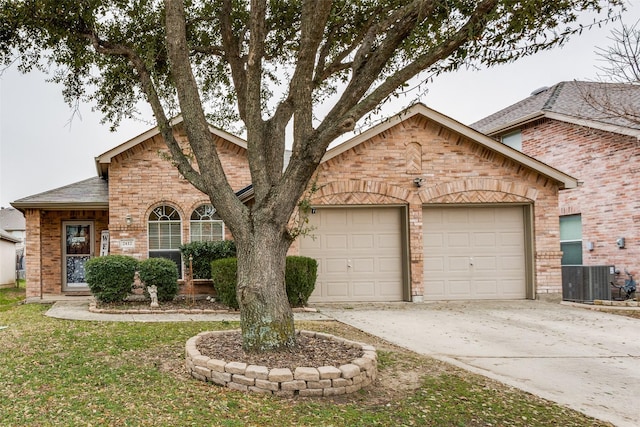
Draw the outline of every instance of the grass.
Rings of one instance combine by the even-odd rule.
[[[0,325],[8,326],[0,331],[0,425],[5,426],[280,426],[412,426],[604,426],[609,425],[531,395],[396,347],[335,322],[307,322],[297,327],[320,330],[373,344],[380,348],[380,377],[376,386],[351,395],[329,399],[281,398],[244,394],[197,381],[187,376],[183,364],[184,342],[202,330],[237,328],[237,323],[119,323],[58,320],[43,316],[49,306],[36,304],[15,305],[20,298],[12,289],[1,289],[0,294]]]

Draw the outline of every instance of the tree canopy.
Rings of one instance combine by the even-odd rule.
[[[64,95],[69,102],[92,102],[104,115],[104,120],[115,127],[121,119],[133,114],[140,99],[148,101],[177,169],[197,188],[209,196],[237,241],[239,258],[238,297],[243,315],[243,337],[248,349],[276,349],[293,343],[291,312],[266,315],[265,291],[284,288],[284,257],[293,237],[287,224],[330,142],[353,129],[358,121],[404,90],[411,79],[423,80],[465,66],[490,66],[515,60],[559,45],[584,28],[577,23],[579,13],[588,10],[604,12],[604,19],[612,19],[623,0],[269,0],[109,0],[0,0],[0,61],[6,65],[16,61],[23,72],[35,67],[52,71],[53,80],[64,83]],[[251,208],[240,203],[226,179],[207,122],[222,126],[239,120],[245,127],[251,176],[256,199]],[[190,145],[190,153],[185,153],[173,136],[169,118],[181,113]],[[286,142],[292,145],[292,156],[286,168],[283,161]],[[272,333],[278,323],[287,323],[286,332]],[[250,267],[258,261],[267,266],[261,273]],[[275,305],[286,304],[286,297],[278,296]],[[287,142],[287,126],[293,130]]]

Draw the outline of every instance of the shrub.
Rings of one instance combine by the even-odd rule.
[[[211,262],[215,260],[233,257],[236,257],[236,246],[233,240],[220,241],[210,242],[198,241],[179,246],[188,268],[188,262],[189,256],[192,256],[193,274],[193,279],[211,279]]]
[[[315,259],[302,256],[288,256],[286,260],[285,280],[286,284],[286,289],[289,302],[292,307],[297,307],[306,305],[309,298],[315,287],[318,263]]]
[[[157,296],[159,301],[172,301],[178,292],[178,270],[176,264],[172,260],[164,258],[149,258],[139,263],[139,272],[140,278],[146,287],[154,285],[157,287]]]
[[[134,279],[134,275],[138,265],[138,261],[132,257],[123,255],[109,255],[105,256],[92,258],[85,263],[85,278],[91,291],[97,300],[104,302],[114,302],[121,301],[129,294]]]
[[[236,295],[237,277],[237,258],[225,258],[211,262],[211,278],[219,301],[231,308],[238,309],[239,306]]]
[[[293,307],[303,306],[307,304],[308,299],[314,289],[317,275],[317,261],[311,258],[299,256],[289,256],[286,261],[285,280],[287,293],[289,304]],[[211,276],[219,301],[232,308],[239,309],[236,293],[237,281],[237,258],[228,258],[211,262]]]

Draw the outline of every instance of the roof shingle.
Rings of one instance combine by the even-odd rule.
[[[535,91],[527,98],[480,120],[470,126],[478,131],[489,134],[501,129],[525,120],[537,114],[554,113],[581,120],[586,120],[595,124],[640,130],[640,96],[640,85],[616,83],[565,81],[548,88],[543,88]],[[601,103],[605,106],[610,105],[615,109],[616,113],[601,107]]]

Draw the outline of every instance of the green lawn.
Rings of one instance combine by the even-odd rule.
[[[329,399],[285,399],[244,394],[197,381],[187,376],[183,364],[184,344],[188,338],[204,330],[237,328],[235,323],[108,323],[58,320],[43,316],[49,306],[37,304],[19,305],[15,290],[1,289],[0,294],[0,326],[7,326],[0,330],[0,426],[273,426],[306,425],[329,426],[601,426],[608,425],[530,395],[428,358],[405,351],[334,322],[305,323],[297,326],[323,331],[374,344],[380,349],[380,376],[377,386],[352,395]]]

